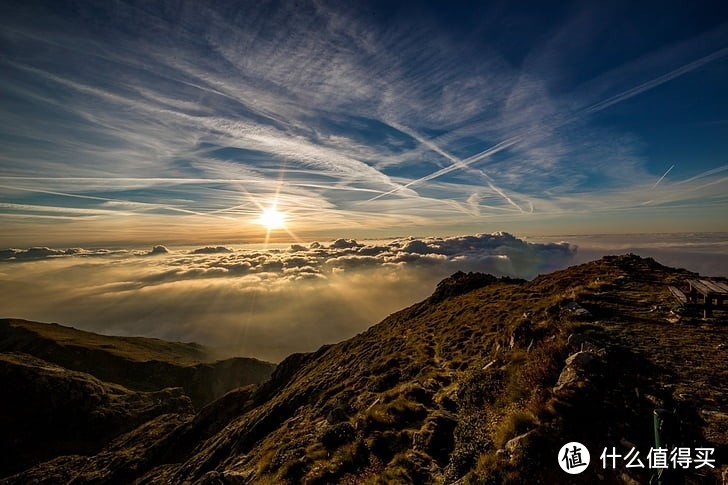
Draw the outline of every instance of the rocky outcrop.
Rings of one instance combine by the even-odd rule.
[[[569,401],[573,400],[580,394],[587,396],[594,387],[598,385],[603,378],[603,372],[605,364],[604,359],[595,353],[587,351],[580,351],[571,355],[566,359],[565,366],[561,372],[555,387],[553,389],[553,395],[564,401]]]
[[[564,308],[565,312],[570,316],[577,320],[587,321],[593,318],[592,314],[580,304],[574,301],[570,301],[565,303]]]
[[[458,271],[440,282],[437,286],[433,294],[428,301],[434,303],[456,296],[461,295],[486,286],[490,285],[499,281],[507,283],[523,283],[525,280],[514,279],[506,277],[498,278],[492,275],[488,274]]]

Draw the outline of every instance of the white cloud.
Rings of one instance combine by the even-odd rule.
[[[351,336],[398,309],[429,296],[440,279],[458,270],[480,271],[527,278],[569,264],[574,254],[574,248],[562,243],[531,244],[505,233],[443,238],[408,238],[370,243],[345,239],[269,250],[208,247],[193,249],[171,249],[155,258],[145,257],[150,251],[110,251],[100,250],[35,248],[0,252],[5,261],[0,268],[0,291],[6,296],[0,305],[1,315],[63,323],[102,333],[155,336],[174,340],[197,341],[240,354],[277,360],[293,352],[313,350],[319,346]]]

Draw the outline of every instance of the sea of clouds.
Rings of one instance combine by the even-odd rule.
[[[149,336],[179,341],[195,341],[221,350],[220,355],[243,355],[278,361],[293,352],[311,351],[324,344],[336,342],[359,333],[391,313],[429,296],[441,279],[459,270],[527,278],[610,254],[635,253],[656,258],[661,263],[711,275],[728,275],[728,234],[628,235],[574,236],[525,240],[504,232],[453,237],[405,238],[382,241],[357,241],[349,239],[280,246],[247,245],[240,247],[213,246],[190,248],[168,248],[161,246],[143,249],[34,248],[0,250],[0,316],[61,323],[104,334]]]
[[[704,276],[728,276],[728,232],[691,232],[687,233],[615,234],[583,235],[575,235],[533,238],[532,242],[557,242],[565,239],[578,248],[573,260],[573,265],[597,259],[605,255],[633,253],[645,257],[652,257],[665,266],[682,268],[699,273]]]
[[[293,352],[314,350],[323,344],[336,342],[361,332],[387,315],[430,295],[439,280],[458,270],[473,271],[527,278],[570,265],[577,249],[564,242],[530,243],[506,233],[438,238],[404,238],[377,242],[340,239],[325,243],[295,244],[285,247],[248,246],[239,248],[219,246],[178,249],[157,246],[151,250],[71,249],[36,248],[0,250],[0,289],[5,297],[0,305],[0,316],[52,321],[106,334],[152,336],[171,340],[199,342],[231,353],[278,361]]]

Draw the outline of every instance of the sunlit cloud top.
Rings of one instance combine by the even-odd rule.
[[[59,249],[40,247],[0,251],[0,292],[5,296],[0,307],[2,315],[71,323],[85,329],[108,334],[153,336],[171,340],[200,342],[232,354],[279,360],[293,352],[309,351],[360,332],[390,313],[430,295],[439,280],[457,271],[479,271],[527,279],[571,264],[577,248],[565,242],[531,243],[505,233],[448,237],[407,238],[364,242],[342,238],[331,241],[271,246],[168,248],[159,245],[150,250],[69,248]]]
[[[478,2],[447,9],[442,2],[198,2],[194,1],[30,2],[0,6],[0,202],[1,246],[16,246],[121,242],[310,240],[326,236],[369,237],[513,230],[549,233],[633,230],[725,230],[728,205],[728,17],[724,2],[702,2],[698,5],[566,2],[555,8]]]

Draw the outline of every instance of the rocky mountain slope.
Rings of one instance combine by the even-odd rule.
[[[250,358],[232,358],[215,361],[212,353],[201,345],[190,343],[168,342],[154,338],[104,336],[56,324],[48,324],[15,319],[0,319],[0,352],[22,352],[69,369],[90,374],[101,380],[142,391],[154,391],[171,387],[182,387],[197,408],[221,396],[226,392],[240,386],[260,383],[268,379],[274,368],[273,364]]]
[[[666,421],[660,436],[669,447],[714,447],[715,468],[668,470],[662,483],[719,483],[728,471],[728,372],[726,312],[716,312],[711,320],[703,320],[697,310],[678,308],[667,287],[695,275],[631,255],[607,258],[539,277],[529,282],[459,272],[441,283],[431,298],[394,314],[360,335],[309,354],[295,354],[281,362],[265,384],[234,390],[190,416],[183,410],[160,415],[112,441],[96,454],[62,456],[6,478],[3,483],[312,483],[648,483],[652,470],[626,467],[624,462],[605,468],[598,457],[605,446],[623,455],[635,447],[643,458],[654,444],[653,414],[657,408]],[[557,454],[562,444],[578,440],[590,449],[592,462],[581,475],[567,475],[558,467]]]
[[[25,354],[4,352],[0,356],[0,381],[4,390],[4,396],[0,404],[0,471],[19,470],[42,459],[69,453],[92,453],[116,436],[132,430],[151,419],[169,413],[190,414],[194,411],[189,397],[185,396],[180,388],[170,388],[155,392],[136,392],[117,385],[105,383],[87,374],[69,370]]]
[[[110,441],[154,418],[171,413],[186,416],[229,391],[245,385],[258,384],[268,379],[276,365],[248,358],[233,358],[215,361],[208,349],[196,344],[169,342],[151,338],[103,336],[59,325],[0,318],[0,381],[6,395],[0,404],[0,477],[16,472],[47,459],[72,453],[94,454]]]

